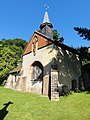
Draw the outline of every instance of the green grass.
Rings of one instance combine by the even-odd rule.
[[[5,120],[90,120],[90,94],[85,93],[87,92],[79,93],[74,93],[70,95],[67,97],[60,97],[60,100],[58,102],[52,101],[51,101],[46,97],[42,97],[42,96],[30,93],[19,92],[11,90],[12,89],[8,89],[1,87],[0,88],[0,111],[1,109],[1,112],[4,107],[3,103],[4,104],[9,102],[10,101],[14,103],[12,104],[10,104],[7,109],[8,113],[5,117]]]

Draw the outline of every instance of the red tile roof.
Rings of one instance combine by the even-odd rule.
[[[32,50],[32,44],[34,37],[37,37],[38,41],[38,49],[39,49],[48,45],[52,44],[52,42],[47,39],[51,39],[46,36],[36,31],[35,31],[31,38],[24,51],[23,56],[31,52]]]

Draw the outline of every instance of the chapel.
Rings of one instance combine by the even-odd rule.
[[[22,65],[19,66],[17,70],[16,68],[12,71],[11,71],[7,80],[5,87],[11,88],[15,90],[23,91],[27,92],[31,92],[43,95],[48,97],[52,100],[59,100],[59,97],[62,93],[63,87],[65,87],[69,90],[72,90],[79,89],[80,84],[81,70],[80,54],[74,49],[64,44],[59,41],[53,39],[53,35],[52,32],[53,26],[49,19],[47,8],[44,15],[44,18],[42,24],[40,24],[40,31],[34,31],[34,32],[24,51],[22,56],[23,60]]]

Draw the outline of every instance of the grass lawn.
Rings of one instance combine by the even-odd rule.
[[[47,97],[43,97],[40,95],[38,95],[30,93],[26,93],[14,91],[10,89],[5,89],[7,88],[0,87],[0,115],[4,114],[6,111],[6,110],[8,111],[7,115],[4,115],[4,120],[90,120],[90,94],[85,93],[87,92],[79,93],[74,93],[68,96],[69,97],[64,97],[62,96],[58,102],[52,101],[50,101]],[[13,104],[10,104],[7,108],[3,108],[6,106],[2,104],[8,103],[9,102],[13,102]],[[1,118],[0,120],[2,120]]]

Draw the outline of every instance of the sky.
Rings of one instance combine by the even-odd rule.
[[[60,33],[60,37],[63,37],[64,39],[64,44],[74,47],[87,46],[89,47],[90,45],[90,41],[85,40],[77,35],[77,32],[72,28],[77,27],[81,27],[90,29],[90,0],[0,0],[0,40],[4,39],[11,39],[20,38],[26,40],[28,43],[35,30],[39,30],[40,25],[43,21],[44,13],[45,13],[45,9],[44,5],[48,5],[49,7],[48,12],[50,21],[53,25],[53,29],[55,29]]]

